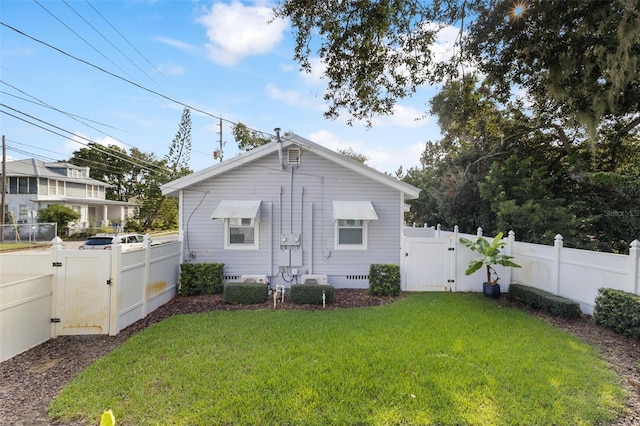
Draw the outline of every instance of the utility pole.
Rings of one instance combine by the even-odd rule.
[[[0,242],[4,242],[4,231],[5,219],[6,187],[7,183],[6,174],[6,146],[5,137],[6,136],[2,135],[2,182],[1,189],[2,187],[1,201],[0,238]]]
[[[219,130],[220,128],[219,135],[220,135],[219,142],[219,159],[221,163],[223,159],[223,140],[222,123],[222,119],[220,116],[219,121]]]
[[[213,156],[214,160],[218,159],[221,163],[223,159],[223,146],[222,125],[222,119],[220,116],[218,127],[219,125],[219,130],[218,134],[220,135],[219,140],[219,149],[214,149],[213,154]]]

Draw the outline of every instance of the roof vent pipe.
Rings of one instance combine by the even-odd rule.
[[[276,134],[277,145],[278,149],[278,153],[281,170],[284,170],[283,154],[282,149],[282,141],[280,137],[280,128],[275,128],[274,130]]]

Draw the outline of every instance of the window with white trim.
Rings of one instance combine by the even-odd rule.
[[[224,250],[259,250],[259,221],[261,200],[221,200],[212,215],[212,219],[224,219]]]
[[[368,221],[356,219],[336,219],[335,233],[336,249],[367,249],[367,239]]]
[[[369,221],[378,219],[375,209],[370,201],[333,201],[334,230],[334,248],[337,250],[367,250],[368,232]]]
[[[225,221],[225,249],[258,249],[258,221],[252,218],[227,218]]]

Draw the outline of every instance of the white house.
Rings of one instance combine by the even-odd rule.
[[[249,277],[254,280],[286,285],[307,280],[328,278],[329,283],[339,288],[367,288],[370,265],[374,263],[400,264],[402,231],[404,224],[405,201],[419,197],[419,189],[296,135],[288,135],[283,138],[203,170],[166,184],[161,188],[164,195],[179,197],[180,238],[183,242],[183,259],[187,261],[225,263],[224,273],[226,281],[234,281]]]
[[[124,222],[136,212],[137,204],[130,202],[105,200],[105,191],[109,184],[93,179],[89,177],[89,168],[62,162],[44,162],[33,158],[31,159],[8,161],[6,165],[7,186],[5,211],[9,218],[9,222],[22,223],[30,223],[35,221],[35,216],[39,210],[55,204],[61,204],[71,208],[80,214],[80,218],[77,224],[82,229],[91,226],[108,226],[114,221]]]

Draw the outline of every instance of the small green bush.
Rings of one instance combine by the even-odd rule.
[[[232,304],[251,304],[262,303],[266,301],[268,297],[268,285],[261,283],[228,283],[224,285],[223,299],[225,303]]]
[[[307,284],[292,284],[290,291],[290,299],[293,304],[308,304],[323,305],[322,296],[324,291],[325,297],[325,303],[330,304],[334,302],[335,298],[335,288],[329,285]]]
[[[509,298],[518,301],[534,308],[543,310],[560,317],[567,318],[579,318],[581,315],[581,310],[578,303],[564,297],[553,294],[543,290],[519,284],[511,284],[509,287]]]
[[[188,296],[203,294],[218,294],[223,292],[223,274],[224,264],[220,263],[182,263],[180,273],[180,284],[179,295]]]
[[[400,269],[398,265],[392,264],[370,264],[369,281],[369,293],[376,296],[398,296],[400,293]]]
[[[611,329],[618,333],[640,339],[640,296],[619,290],[608,288],[599,288],[598,295],[595,300],[594,311],[592,319],[595,323]]]

